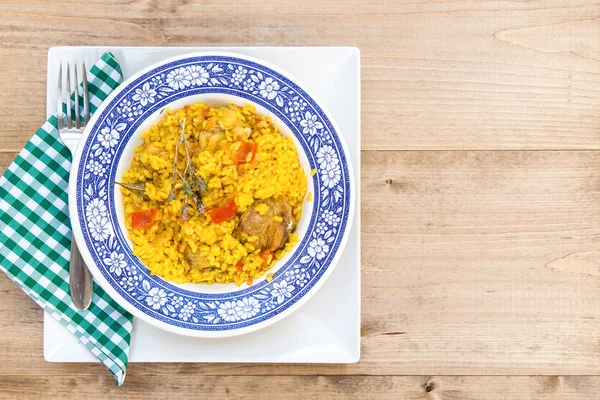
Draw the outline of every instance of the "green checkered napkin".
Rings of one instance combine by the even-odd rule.
[[[133,317],[114,302],[99,286],[95,285],[92,303],[88,310],[79,312],[73,305],[69,294],[69,263],[71,239],[71,230],[67,205],[68,197],[67,193],[71,156],[70,151],[58,140],[57,120],[54,114],[34,135],[0,179],[0,269],[39,305],[75,335],[114,375],[119,386],[123,383],[127,366]],[[88,86],[90,97],[90,110],[92,114],[100,104],[123,80],[119,63],[111,53],[105,53],[88,74]]]

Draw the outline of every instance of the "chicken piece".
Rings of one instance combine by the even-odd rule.
[[[208,151],[214,153],[218,150],[222,148],[227,141],[225,134],[222,131],[219,130],[215,131],[202,131],[199,138],[200,148],[203,151]]]
[[[220,115],[220,125],[222,129],[230,129],[236,124],[237,120],[237,112],[234,110],[227,108],[223,108],[219,111]]]
[[[150,160],[153,156],[154,157],[166,158],[168,154],[166,150],[151,143],[147,142],[141,147],[141,151],[136,149],[136,151],[133,158],[133,162],[138,164],[144,167],[149,167],[151,163]],[[145,162],[141,160],[144,158]]]
[[[185,250],[184,255],[185,259],[190,267],[190,268],[195,269],[200,271],[210,269],[214,267],[209,264],[207,257],[193,252],[189,245]]]
[[[252,243],[255,247],[275,251],[282,247],[288,241],[289,235],[295,227],[295,222],[293,217],[291,208],[284,197],[280,197],[276,199],[271,198],[255,201],[251,207],[241,216],[238,228],[238,232],[257,237],[257,241]],[[262,214],[254,208],[261,204],[267,205],[270,208]]]
[[[161,157],[163,157],[167,155],[166,149],[158,147],[152,143],[150,142],[149,142],[144,145],[144,152]]]
[[[248,127],[244,127],[239,125],[235,125],[231,130],[234,136],[234,140],[238,141],[241,140],[245,140],[249,138],[251,134],[251,129]]]

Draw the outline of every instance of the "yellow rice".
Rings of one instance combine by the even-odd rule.
[[[275,252],[275,258],[266,264],[248,238],[240,237],[236,230],[242,213],[252,206],[255,200],[284,196],[291,207],[296,224],[302,215],[302,203],[307,191],[307,177],[299,163],[297,150],[291,138],[281,135],[278,128],[269,118],[255,113],[254,106],[238,107],[234,105],[215,109],[200,102],[175,111],[165,109],[162,120],[142,134],[143,144],[136,148],[131,166],[124,174],[122,181],[132,183],[145,182],[145,192],[150,201],[122,188],[125,219],[134,253],[148,268],[151,274],[176,282],[234,283],[240,285],[262,276],[298,242],[297,234],[292,233],[284,247]],[[181,122],[185,117],[185,135],[192,148],[198,150],[199,133],[219,125],[224,131],[229,145],[213,153],[196,151],[192,159],[198,173],[207,183],[209,189],[202,199],[207,211],[219,207],[233,198],[238,208],[237,216],[216,225],[206,213],[197,212],[193,202],[189,199],[188,220],[180,218],[185,194],[177,189],[175,199],[168,201],[171,185],[176,141],[181,133]],[[258,144],[256,161],[252,163],[235,164],[233,154],[241,143],[232,126],[234,121],[237,126],[251,129],[250,139]],[[156,222],[150,229],[132,228],[132,211],[156,209]],[[183,256],[186,247],[207,258],[213,268],[208,271],[191,268]],[[184,147],[179,146],[178,168],[183,169],[185,156]],[[181,188],[182,182],[176,178],[176,188]],[[224,108],[234,110],[235,114],[228,112]]]

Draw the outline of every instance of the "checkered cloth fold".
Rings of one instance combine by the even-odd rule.
[[[127,366],[133,317],[119,306],[95,283],[91,307],[85,311],[79,311],[73,306],[69,293],[69,263],[71,239],[71,229],[67,205],[68,197],[67,192],[71,158],[71,154],[58,138],[57,119],[54,114],[34,135],[0,179],[0,269],[39,305],[75,335],[114,375],[119,386],[123,383]],[[105,53],[88,74],[88,88],[90,96],[90,112],[94,112],[101,103],[123,80],[119,63],[111,53]]]

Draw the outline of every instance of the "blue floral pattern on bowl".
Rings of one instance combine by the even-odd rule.
[[[210,331],[239,329],[263,322],[283,312],[307,294],[332,266],[331,262],[338,252],[348,225],[352,192],[347,159],[338,135],[324,112],[307,93],[283,75],[258,63],[237,57],[217,56],[195,56],[174,61],[155,68],[129,83],[106,107],[92,128],[86,140],[77,170],[78,178],[76,188],[78,216],[86,246],[104,278],[131,305],[152,318],[185,329]],[[117,220],[114,193],[117,167],[125,146],[144,120],[173,101],[193,95],[206,93],[222,93],[234,95],[263,106],[286,123],[300,143],[311,167],[318,170],[312,178],[314,186],[314,206],[312,214],[303,216],[310,219],[307,231],[295,248],[291,257],[277,272],[271,282],[263,280],[247,288],[240,288],[231,284],[233,291],[226,293],[200,293],[183,289],[150,274],[145,266],[135,257]]]

